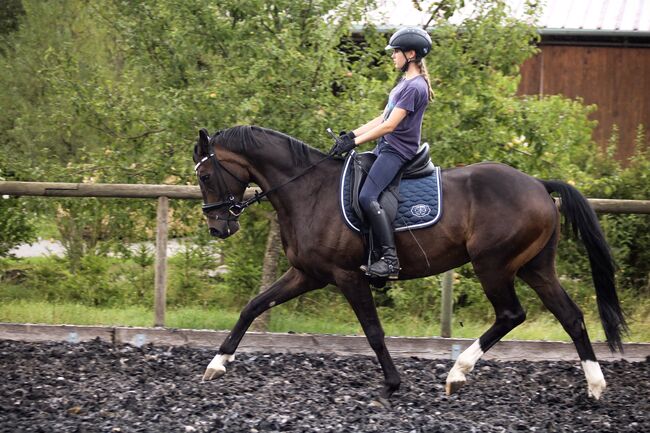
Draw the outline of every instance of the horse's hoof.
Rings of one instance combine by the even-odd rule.
[[[205,372],[203,376],[203,381],[208,381],[212,380],[217,379],[225,374],[226,370],[225,366],[220,366],[222,367],[212,368],[208,367]]]
[[[227,354],[217,354],[210,363],[207,368],[203,376],[203,381],[208,381],[216,379],[224,375],[226,371],[225,364],[234,360],[234,354],[229,355]]]
[[[375,400],[371,401],[369,405],[372,407],[375,407],[383,409],[388,409],[388,410],[392,409],[392,406],[388,399],[387,399],[383,397],[379,397]]]
[[[588,384],[588,395],[596,400],[599,400],[603,393],[606,387],[606,383],[599,365],[596,361],[591,361],[583,361],[582,364]]]
[[[446,395],[450,395],[456,392],[465,385],[465,381],[456,381],[452,382],[447,382],[446,385]]]
[[[601,397],[606,387],[606,384],[604,380],[601,381],[596,383],[590,383],[588,387],[588,396],[595,399],[595,400],[599,400]]]
[[[380,398],[379,396],[378,401],[383,407],[387,409],[391,409],[392,407],[391,403],[390,402],[387,398],[381,397]]]

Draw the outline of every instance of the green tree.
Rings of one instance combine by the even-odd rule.
[[[19,22],[20,18],[24,13],[21,0],[4,0],[0,5],[0,37],[11,33],[17,30],[19,26]]]

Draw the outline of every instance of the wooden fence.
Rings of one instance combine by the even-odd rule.
[[[112,184],[31,182],[0,181],[0,195],[60,197],[143,198],[158,198],[156,241],[154,313],[154,326],[164,326],[165,320],[166,299],[168,220],[169,198],[200,200],[202,197],[198,186],[166,185]],[[650,214],[650,200],[588,199],[591,206],[597,213],[630,214]],[[449,271],[443,279],[441,330],[441,337],[451,337],[452,285],[452,271]],[[251,197],[259,188],[247,188],[244,198]]]
[[[36,342],[57,342],[79,343],[98,339],[113,344],[128,344],[138,347],[148,344],[167,347],[174,346],[195,347],[211,349],[227,338],[229,331],[148,328],[112,326],[57,325],[0,323],[0,339]],[[360,355],[375,356],[365,336],[355,336],[256,332],[248,330],[237,348],[237,353],[261,352],[266,353],[311,353],[334,354],[341,356]],[[501,340],[481,358],[505,361],[525,360],[530,361],[578,361],[579,357],[572,343],[552,341],[531,341]],[[386,336],[385,341],[392,357],[417,357],[427,359],[454,359],[473,343],[475,339],[428,337],[394,337]],[[592,346],[599,361],[615,361],[624,359],[630,362],[644,362],[650,353],[650,343],[624,343],[624,352],[611,352],[605,342],[593,342]]]

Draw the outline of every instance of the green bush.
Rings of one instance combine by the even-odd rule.
[[[381,299],[382,295],[376,295],[375,298],[379,303],[381,313],[390,320],[398,320],[406,316],[435,322],[439,320],[440,316],[441,279],[438,275],[410,281],[401,281],[393,283],[385,293],[385,299]]]
[[[186,239],[182,242],[182,247],[177,255],[169,259],[168,304],[176,306],[187,306],[191,305],[198,306],[216,305],[223,306],[217,284],[220,278],[218,273],[222,260],[221,245],[210,238],[203,223],[201,229],[193,236]]]
[[[590,173],[585,182],[584,191],[590,197],[607,198],[647,200],[650,189],[650,150],[645,146],[644,127],[640,125],[634,153],[627,161],[620,161],[614,158],[618,144],[617,133],[613,135],[608,148],[596,153]],[[650,292],[650,215],[605,214],[600,219],[618,266],[618,280],[622,288],[640,296],[647,296]]]
[[[4,257],[10,254],[10,250],[19,245],[24,243],[28,243],[35,240],[35,233],[34,228],[29,219],[29,214],[23,201],[18,198],[10,197],[4,198],[0,196],[0,218],[3,222],[0,225],[0,257]]]
[[[245,218],[241,218],[241,227],[238,233],[222,242],[223,262],[228,272],[224,273],[216,285],[216,290],[221,303],[230,307],[241,308],[253,297],[258,293],[261,281],[261,275],[269,223],[269,205],[249,207]]]
[[[7,196],[0,196],[0,219],[2,222],[0,225],[0,257],[5,257],[9,255],[9,251],[15,247],[23,243],[29,243],[35,239],[35,232],[33,222],[30,217],[30,213],[25,200],[20,198]],[[0,181],[15,180],[15,172],[8,170],[9,161],[12,157],[4,152],[0,156]]]

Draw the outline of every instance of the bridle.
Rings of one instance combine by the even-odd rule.
[[[218,159],[215,152],[210,153],[209,155],[204,157],[195,165],[194,170],[201,183],[201,179],[198,175],[198,170],[200,166],[208,161],[212,160],[215,173],[217,173],[219,182],[227,193],[227,199],[222,201],[211,203],[204,203],[202,206],[203,213],[207,215],[209,212],[227,207],[229,214],[235,218],[215,216],[211,218],[218,220],[231,221],[238,221],[239,217],[247,207],[254,203],[259,203],[264,197],[290,183],[324,161],[334,156],[332,149],[325,157],[312,164],[304,170],[283,183],[260,194],[256,191],[253,197],[243,201],[237,201],[224,179],[221,169],[227,173],[246,189],[250,183],[242,180],[225,167]]]
[[[231,191],[222,174],[222,170],[229,174],[233,178],[245,189],[248,187],[249,183],[242,180],[225,167],[218,159],[215,153],[211,153],[203,158],[196,164],[194,169],[200,182],[202,180],[198,175],[198,170],[201,165],[210,160],[213,162],[214,171],[218,177],[218,181],[227,193],[227,199],[219,202],[209,203],[202,204],[202,210],[204,214],[227,207],[229,212],[234,218],[214,216],[214,219],[220,219],[228,221],[236,221],[241,214],[248,206],[262,197],[256,192],[253,198],[243,201],[237,201],[234,194]]]

